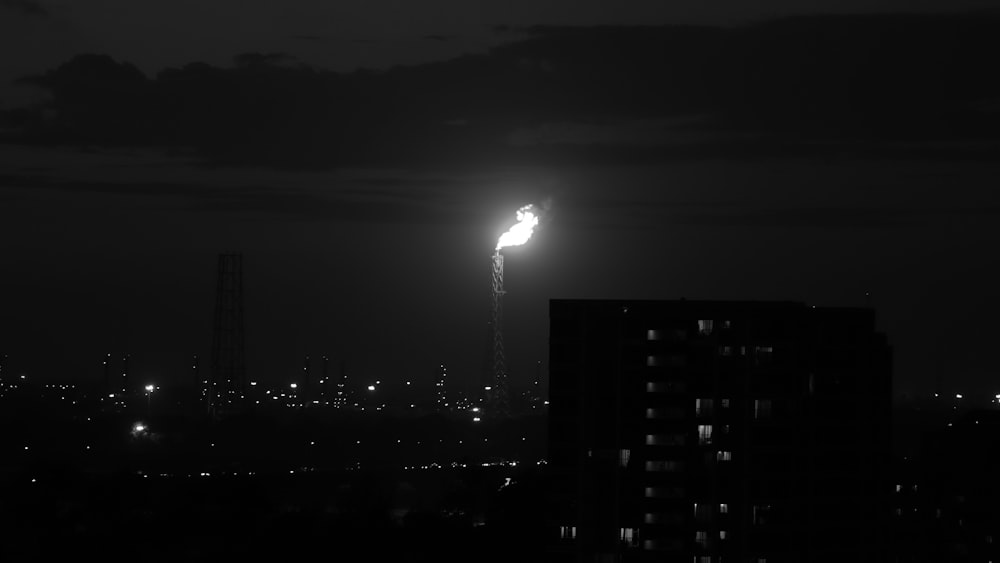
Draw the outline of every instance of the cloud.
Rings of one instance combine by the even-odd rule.
[[[162,146],[190,149],[207,163],[297,169],[319,169],[352,166],[429,166],[442,161],[517,163],[560,161],[655,162],[678,158],[837,154],[905,154],[891,144],[902,140],[925,144],[909,153],[951,157],[963,151],[938,148],[944,140],[972,139],[966,153],[975,156],[1000,137],[1000,113],[982,110],[1000,96],[1000,75],[981,71],[991,67],[990,53],[1000,51],[1000,17],[938,16],[829,16],[785,19],[740,27],[677,26],[531,27],[523,35],[486,53],[385,71],[330,72],[301,65],[286,53],[238,54],[231,69],[197,62],[147,78],[130,64],[99,55],[84,55],[27,80],[50,91],[52,102],[32,115],[0,113],[0,130],[18,128],[5,136],[7,142],[119,146]]]
[[[41,3],[34,0],[0,0],[0,8],[5,8],[19,13],[26,16],[39,17],[46,18],[50,16],[49,12]]]
[[[0,174],[0,199],[17,199],[27,192],[43,190],[145,198],[175,198],[180,207],[196,211],[263,214],[310,220],[333,220],[353,222],[381,222],[438,224],[465,221],[462,203],[440,187],[449,185],[448,181],[417,178],[375,177],[362,178],[349,182],[359,187],[347,187],[333,191],[283,186],[249,185],[219,185],[147,181],[130,181],[126,183],[110,181],[64,179],[42,175]]]

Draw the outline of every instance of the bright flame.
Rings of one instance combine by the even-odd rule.
[[[518,222],[514,225],[506,232],[501,235],[496,246],[496,250],[509,246],[517,246],[526,243],[532,235],[534,227],[538,226],[539,220],[538,216],[533,212],[533,206],[530,204],[519,209],[516,214]]]

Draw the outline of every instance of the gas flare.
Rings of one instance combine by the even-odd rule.
[[[539,219],[533,210],[533,205],[530,204],[518,209],[516,215],[518,222],[507,231],[500,236],[495,250],[499,250],[504,247],[521,245],[527,242],[532,235],[534,227],[538,225]]]

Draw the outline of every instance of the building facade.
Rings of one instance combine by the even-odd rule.
[[[891,377],[891,352],[884,335],[877,333],[872,309],[816,308],[789,302],[637,301],[553,300],[550,304],[549,464],[554,478],[550,506],[554,558],[570,561],[678,561],[698,563],[745,562],[884,561],[888,544]]]

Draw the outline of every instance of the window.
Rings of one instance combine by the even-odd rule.
[[[680,419],[684,418],[684,413],[682,409],[674,407],[676,408],[646,408],[646,419]]]
[[[896,493],[900,493],[901,491],[901,486],[902,485],[898,484],[895,487],[895,491]]]
[[[730,408],[730,399],[726,398],[721,400],[721,408],[726,409]]]
[[[648,498],[680,498],[684,496],[684,490],[680,487],[645,487],[644,495]]]
[[[729,510],[728,504],[726,503],[721,503],[719,506],[719,512],[722,514],[728,514]]]
[[[627,467],[630,457],[630,449],[621,449],[619,452],[619,467]]]
[[[772,362],[774,350],[772,346],[754,346],[755,361],[759,364],[766,364]]]
[[[718,351],[719,355],[724,357],[728,357],[733,355],[733,346],[723,345],[725,346],[719,346]]]
[[[771,510],[771,505],[754,505],[752,509],[752,521],[754,525],[763,525],[767,524],[769,514]]]
[[[683,434],[657,434],[655,435],[651,434],[646,436],[646,445],[653,446],[679,446],[685,444],[685,438]]]
[[[663,365],[662,357],[654,355],[647,355],[646,363],[647,367],[655,367]]]
[[[770,399],[755,399],[754,404],[754,418],[760,420],[770,418],[771,414],[771,408],[772,404]]]
[[[657,460],[647,460],[645,463],[645,471],[654,472],[675,472],[679,471],[681,467],[681,463],[677,461]]]
[[[698,330],[700,335],[708,335],[712,333],[713,329],[713,320],[698,320]]]
[[[712,557],[710,556],[694,556],[693,563],[712,563]]]
[[[727,531],[723,530],[720,530],[719,533],[719,538],[720,540],[724,540],[727,539]]]
[[[644,524],[678,524],[683,520],[679,514],[671,512],[666,512],[662,513],[644,513]]]
[[[698,398],[695,402],[695,410],[697,416],[710,416],[712,413],[714,404],[713,399],[702,398]]]
[[[704,548],[707,547],[708,539],[708,535],[706,531],[696,531],[695,536],[695,542]]]
[[[717,451],[716,458],[717,461],[724,462],[732,461],[732,451],[723,451],[719,450],[721,451]]]
[[[639,541],[638,534],[637,530],[633,528],[620,528],[620,540],[628,546],[631,547],[635,547],[639,545]]]
[[[707,445],[712,443],[712,425],[699,425],[698,427],[699,445]]]
[[[707,503],[694,503],[693,507],[694,509],[694,516],[697,521],[702,522],[711,520],[712,515],[711,512],[711,505]]]
[[[647,382],[646,387],[646,392],[658,392],[662,393],[669,392],[681,392],[684,390],[684,386],[683,382],[677,381],[657,381],[653,382]]]
[[[651,330],[647,330],[647,340],[652,341],[662,340],[662,334],[660,330],[649,329]]]
[[[576,539],[576,526],[560,526],[560,539]]]
[[[682,543],[676,539],[656,539],[652,540],[645,540],[643,543],[643,549],[649,550],[668,551],[679,551],[682,547]]]

